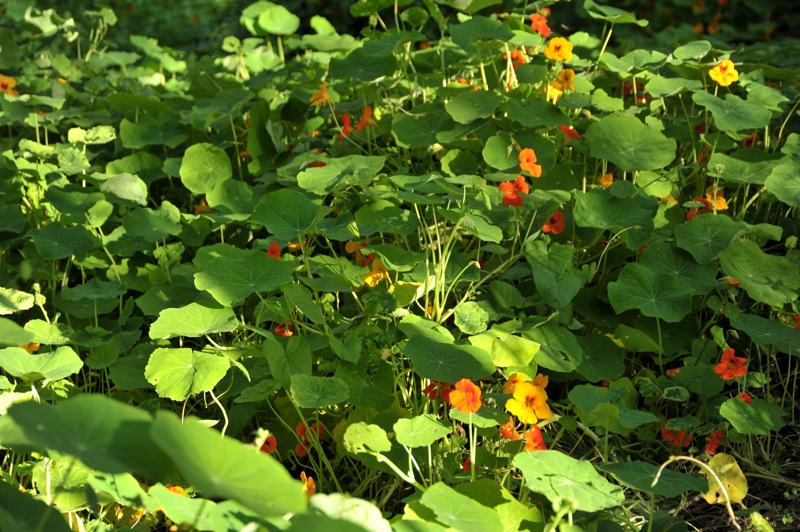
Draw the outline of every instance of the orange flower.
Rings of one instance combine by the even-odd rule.
[[[692,220],[696,216],[708,213],[710,209],[710,203],[705,199],[701,197],[696,197],[692,199],[692,203],[693,202],[702,204],[702,206],[696,207],[691,207],[686,215],[686,220],[688,221]]]
[[[307,444],[305,441],[298,443],[295,448],[295,454],[296,454],[298,458],[302,458],[306,456],[308,452]]]
[[[367,128],[371,126],[376,126],[377,122],[373,118],[373,109],[369,106],[365,106],[362,116],[359,120],[356,125],[356,132],[360,132]]]
[[[543,439],[543,436],[540,428],[535,424],[531,426],[531,430],[527,431],[524,436],[526,441],[525,448],[526,451],[531,452],[539,450],[547,450],[547,447]]]
[[[539,386],[543,389],[547,389],[546,388],[549,383],[549,377],[541,374],[542,373],[538,373],[532,382],[535,386]]]
[[[172,493],[185,497],[187,496],[185,489],[179,486],[173,485],[167,485],[169,486],[165,486],[166,490]]]
[[[345,251],[348,253],[354,253],[356,263],[360,263],[362,267],[367,265],[369,261],[373,260],[373,255],[369,254],[365,256],[360,250],[368,246],[368,242],[366,241],[361,242],[355,241],[348,241],[345,246]]]
[[[748,404],[752,404],[752,398],[747,392],[743,392],[736,396],[738,398],[744,402]]]
[[[298,243],[293,243],[291,242],[287,243],[287,249],[292,252],[298,251],[299,250],[307,244],[307,241],[303,241]]]
[[[747,358],[739,357],[734,356],[735,350],[731,348],[727,348],[722,352],[721,360],[713,369],[714,372],[720,375],[723,380],[731,380],[735,378],[744,376],[747,372]]]
[[[505,424],[501,425],[501,434],[504,439],[509,440],[516,441],[522,439],[522,437],[517,430],[514,421],[513,416],[509,416],[509,421]]]
[[[503,392],[509,394],[513,394],[517,386],[521,383],[526,381],[527,379],[526,375],[520,373],[516,373],[508,377],[507,381],[504,386]]]
[[[560,129],[565,136],[565,142],[567,144],[573,140],[580,140],[581,138],[580,134],[572,126],[566,125],[560,125]]]
[[[562,69],[557,76],[550,84],[551,87],[559,91],[563,91],[570,90],[574,89],[574,83],[575,73],[573,69]]]
[[[511,399],[507,400],[505,407],[511,414],[516,415],[521,422],[528,424],[535,424],[541,419],[546,419],[552,416],[552,412],[547,402],[548,395],[543,388],[535,385],[531,382],[523,382],[518,385],[515,390]]]
[[[566,61],[570,61],[572,57],[572,45],[566,38],[560,37],[555,37],[549,41],[547,46],[544,50],[544,53],[547,58],[551,60],[561,62]]]
[[[739,80],[739,75],[733,63],[730,59],[726,59],[710,70],[709,75],[711,78],[721,86],[726,87]]]
[[[722,188],[716,188],[712,185],[706,189],[706,201],[709,206],[709,209],[713,209],[717,211],[723,210],[727,210],[729,207],[724,196],[724,192]]]
[[[509,182],[504,182],[499,185],[499,190],[504,193],[502,200],[502,204],[518,207],[523,204],[524,200],[520,193],[528,194],[529,190],[529,187],[525,181],[523,176],[519,176],[513,183]]]
[[[327,83],[323,82],[320,89],[316,92],[310,97],[310,105],[318,107],[327,104],[334,105],[334,101],[327,91]]]
[[[196,215],[200,215],[209,212],[213,212],[213,209],[209,207],[205,199],[203,199],[205,198],[201,199],[199,204],[194,211],[195,216]]]
[[[599,182],[603,187],[607,189],[608,188],[613,184],[614,178],[613,180],[613,175],[609,173],[606,174],[605,174],[600,178]],[[672,199],[675,201],[673,197]]]
[[[532,30],[546,38],[550,35],[551,31],[548,25],[548,19],[544,16],[538,13],[535,13],[530,16]]]
[[[724,432],[714,429],[716,430],[712,430],[707,440],[705,449],[705,453],[713,456],[717,453],[717,449],[722,439],[725,435]]]
[[[309,477],[304,471],[300,473],[300,479],[303,484],[302,490],[305,495],[310,499],[316,492],[316,486],[313,477]]]
[[[281,256],[281,248],[277,241],[273,241],[267,251],[268,255],[276,259],[280,260]]]
[[[0,92],[3,92],[11,96],[17,97],[19,93],[13,88],[18,84],[14,78],[8,76],[0,75]]]
[[[341,140],[348,136],[352,133],[352,127],[350,115],[345,113],[342,117],[342,126],[343,124],[342,130],[340,133],[340,140]]]
[[[38,351],[40,347],[40,343],[36,342],[30,342],[30,343],[20,346],[23,349],[30,354],[32,354]]]
[[[385,280],[391,283],[391,280],[387,269],[382,265],[380,257],[372,261],[371,271],[364,274],[364,279],[367,285],[374,288],[381,282]]]
[[[289,324],[283,323],[285,324],[279,324],[275,329],[275,334],[285,337],[289,337],[293,335],[295,331],[295,326],[291,323],[287,323]]]
[[[526,63],[526,58],[524,52],[521,50],[515,50],[511,52],[510,57],[514,69]],[[503,55],[503,59],[508,60],[510,55],[507,53]]]
[[[679,203],[677,199],[671,196],[665,196],[658,201],[661,203],[675,203],[675,204]]]
[[[454,408],[463,413],[476,413],[481,407],[481,391],[479,387],[474,384],[471,380],[465,378],[458,381],[455,385],[455,389],[450,392],[449,401]]]
[[[277,446],[277,441],[275,435],[269,434],[264,442],[260,447],[260,451],[265,453],[270,454],[276,450]]]
[[[564,214],[560,211],[556,211],[550,218],[547,223],[543,227],[543,233],[551,233],[557,235],[563,232],[565,228],[564,219]]]
[[[678,377],[680,373],[682,368],[680,367],[676,367],[678,368],[671,368],[666,370],[665,373],[668,378],[673,378]]]
[[[537,157],[534,150],[530,148],[524,148],[519,154],[520,166],[522,170],[528,172],[535,178],[539,178],[542,173],[541,165],[535,164],[537,161]],[[525,193],[528,193],[528,190],[524,190]]]
[[[691,437],[687,431],[677,431],[662,427],[661,432],[662,438],[677,449],[690,447],[691,443]]]

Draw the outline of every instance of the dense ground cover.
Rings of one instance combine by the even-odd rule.
[[[478,0],[362,1],[340,7],[353,16],[331,22],[300,5],[206,0],[163,16],[143,1],[108,8],[14,2],[6,4],[0,34],[0,315],[0,530],[261,530],[663,530],[796,529],[800,516],[798,372],[800,337],[799,169],[797,41],[774,32],[788,25],[764,2],[663,2],[656,11],[631,1],[622,9],[596,4]]]

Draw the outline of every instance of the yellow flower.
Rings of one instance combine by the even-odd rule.
[[[717,211],[726,210],[730,209],[724,197],[722,188],[716,188],[712,185],[706,189],[706,199],[713,209]]]
[[[721,86],[726,87],[739,79],[739,75],[732,61],[728,59],[726,59],[710,70],[709,75],[711,78]]]
[[[522,422],[528,424],[535,424],[541,419],[546,419],[552,416],[552,412],[547,402],[548,395],[543,388],[530,382],[524,382],[517,385],[512,398],[507,401],[505,407],[510,413],[514,415]]]
[[[310,101],[310,106],[321,106],[327,104],[334,105],[334,101],[327,91],[327,82],[323,82],[320,89],[311,96]]]
[[[546,101],[552,101],[555,105],[560,98],[564,92],[556,88],[552,84],[545,87],[546,97]]]
[[[563,69],[558,75],[556,79],[550,83],[551,86],[561,91],[570,90],[574,90],[574,81],[575,73],[573,69]]]
[[[310,498],[316,493],[316,486],[313,477],[308,476],[304,471],[300,473],[300,479],[303,484],[302,490],[307,497]]]
[[[545,389],[549,383],[549,377],[541,374],[542,373],[538,373],[532,382],[535,386],[539,386],[543,389]]]
[[[391,282],[388,271],[382,264],[380,257],[372,261],[371,271],[366,273],[364,276],[364,280],[369,287],[374,287],[384,280]]]
[[[600,178],[599,182],[603,187],[607,189],[608,188],[612,185],[614,180],[612,174],[605,174]]]
[[[513,394],[519,384],[526,381],[527,379],[526,375],[519,373],[515,373],[510,376],[505,384],[503,388],[503,392],[509,394]]]
[[[19,93],[13,88],[18,84],[14,78],[8,76],[0,75],[0,92],[4,92],[9,95],[17,97]]]
[[[673,203],[677,204],[679,203],[677,199],[671,196],[666,196],[658,200],[662,203]]]
[[[572,57],[572,45],[566,38],[560,37],[555,37],[549,41],[548,45],[544,50],[544,54],[548,59],[561,62],[566,61],[570,61]]]

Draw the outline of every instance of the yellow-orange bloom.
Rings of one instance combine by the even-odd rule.
[[[529,148],[526,148],[520,151],[519,157],[521,169],[530,173],[533,177],[537,178],[541,177],[542,171],[541,165],[535,164],[537,161],[537,157],[533,149]],[[524,192],[529,193],[526,189]]]
[[[566,61],[570,61],[572,57],[572,45],[566,38],[560,37],[555,37],[549,41],[547,46],[544,50],[544,53],[547,58],[551,60],[561,62]]]
[[[552,416],[552,412],[547,402],[548,395],[543,388],[535,385],[531,382],[523,382],[516,387],[512,398],[507,401],[505,407],[510,413],[516,416],[522,422],[528,424],[535,424],[541,419],[546,419]]]
[[[380,257],[372,261],[371,271],[366,273],[364,277],[366,284],[371,287],[375,287],[384,280],[391,282],[388,271],[382,264]]]
[[[542,388],[543,389],[545,389],[549,383],[549,377],[541,374],[542,373],[540,373],[536,375],[536,376],[531,383]]]
[[[728,59],[726,59],[710,70],[709,75],[711,78],[721,86],[726,87],[739,80],[739,75],[732,61]]]
[[[316,486],[313,477],[309,477],[304,471],[300,473],[300,479],[303,484],[302,490],[305,495],[310,499],[316,492]]]
[[[729,207],[723,193],[724,192],[722,188],[716,188],[712,185],[706,189],[706,199],[711,207],[712,208],[717,211],[725,210],[729,210]]]
[[[8,76],[0,75],[0,92],[3,92],[11,96],[18,96],[18,92],[13,88],[18,84],[14,78]]]
[[[563,96],[563,91],[558,89],[551,84],[545,87],[544,90],[546,94],[546,101],[552,101],[555,105],[559,99]]]
[[[563,69],[558,75],[556,79],[550,83],[550,86],[560,91],[570,90],[574,90],[574,83],[575,73],[573,69]]]
[[[677,199],[671,196],[666,196],[658,200],[662,203],[672,203],[677,204],[679,203]]]
[[[517,386],[523,382],[527,381],[527,375],[520,373],[515,373],[510,376],[505,384],[503,388],[503,392],[509,394],[513,394]]]
[[[310,106],[321,106],[327,104],[334,105],[334,101],[327,91],[327,82],[323,82],[320,89],[316,92],[310,97]]]
[[[463,378],[455,384],[455,389],[450,392],[449,397],[449,401],[454,408],[463,413],[476,413],[481,407],[481,389],[469,379]]]
[[[607,189],[608,188],[613,184],[614,178],[613,180],[613,175],[608,173],[601,176],[599,182],[603,187]]]
[[[38,351],[40,347],[40,343],[36,342],[31,342],[20,347],[30,354],[32,354]]]

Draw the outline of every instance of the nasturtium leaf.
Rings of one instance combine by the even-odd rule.
[[[348,155],[340,158],[331,158],[326,160],[326,165],[321,167],[310,167],[297,174],[297,183],[303,189],[318,195],[323,196],[335,190],[354,185],[366,186],[377,178],[385,163],[385,157],[381,156]]]
[[[122,224],[128,234],[132,236],[139,236],[149,242],[158,242],[165,239],[169,236],[174,236],[180,234],[182,227],[180,223],[180,211],[173,205],[165,200],[159,209],[135,208],[122,219]]]
[[[230,361],[225,357],[203,352],[194,351],[189,348],[158,348],[151,354],[145,370],[145,378],[155,386],[156,391],[159,396],[177,401],[182,401],[194,394],[211,391],[225,375],[231,366]]]
[[[479,304],[473,301],[469,301],[457,306],[455,310],[454,319],[455,324],[464,334],[473,335],[480,333],[486,330],[489,316],[488,312],[482,308]]]
[[[85,509],[88,504],[86,487],[93,471],[76,460],[72,459],[61,460],[57,459],[46,465],[44,461],[37,461],[33,467],[31,477],[33,485],[39,493],[48,493],[51,504],[64,512],[75,511]]]
[[[577,368],[578,373],[591,382],[598,382],[603,380],[612,381],[622,376],[625,369],[625,355],[621,348],[606,336],[598,334],[591,334],[584,336],[578,336],[576,339],[583,350],[583,357]]]
[[[386,200],[380,200],[362,206],[355,214],[355,220],[360,236],[365,237],[378,233],[389,233],[403,236],[412,233],[417,227],[417,218],[412,218],[410,210],[401,208]]]
[[[662,349],[657,340],[652,338],[648,333],[638,328],[632,327],[623,324],[619,324],[614,332],[614,336],[615,340],[622,344],[625,349],[632,352],[638,352],[659,353]]]
[[[280,35],[290,35],[297,31],[300,25],[300,19],[283,6],[275,4],[271,2],[264,2],[265,6],[258,16],[257,23],[258,27],[269,34]]]
[[[423,104],[412,108],[408,113],[396,113],[392,121],[392,131],[399,146],[406,148],[426,148],[438,142],[437,136],[439,132],[453,128],[454,122],[441,105],[431,104]]]
[[[687,91],[696,91],[702,89],[702,83],[698,80],[693,80],[681,78],[665,77],[655,75],[645,85],[643,92],[650,94],[654,98],[659,98],[665,96],[672,96]]]
[[[0,487],[0,527],[4,530],[45,530],[55,532],[70,532],[71,530],[59,509],[27,493],[22,492],[7,482],[1,482]]]
[[[503,231],[498,227],[490,223],[482,216],[477,212],[462,214],[458,211],[454,209],[443,210],[439,211],[444,217],[451,221],[459,223],[459,228],[485,242],[492,242],[499,243],[503,238]]]
[[[102,193],[85,188],[78,188],[74,185],[67,185],[63,187],[49,187],[45,194],[45,199],[51,203],[59,212],[66,214],[77,214],[81,215],[99,201],[105,197]]]
[[[574,217],[576,225],[583,227],[606,229],[638,227],[647,230],[652,229],[653,225],[652,213],[638,204],[633,198],[626,198],[622,199],[611,196],[607,191],[591,191],[586,193],[576,193],[576,205],[574,211]]]
[[[413,369],[420,377],[438,381],[454,383],[463,378],[477,380],[491,374],[496,370],[490,354],[484,350],[476,347],[450,344],[436,341],[421,334],[415,334],[408,341],[405,347],[404,353],[411,361]]]
[[[783,324],[776,320],[748,314],[740,314],[730,318],[730,323],[732,327],[744,332],[757,344],[762,346],[767,345],[774,346],[778,351],[800,357],[800,329],[793,328]]]
[[[724,251],[719,254],[721,269],[725,274],[737,280],[748,295],[757,301],[778,307],[796,300],[800,295],[800,271],[795,263],[782,256],[765,254],[754,241],[740,239],[735,241]]]
[[[494,364],[499,367],[518,366],[528,366],[540,349],[539,344],[531,340],[510,334],[499,329],[492,328],[491,330],[469,337],[469,343],[489,353]]]
[[[577,460],[560,451],[545,450],[531,453],[525,452],[517,454],[513,459],[513,465],[520,469],[526,480],[525,485],[527,489],[542,494],[552,502],[566,499],[574,510],[589,512],[596,512],[619,505],[625,500],[622,488],[612,484],[598,473],[590,462]]]
[[[761,155],[755,158],[747,152],[730,155],[715,151],[711,156],[707,164],[707,168],[713,171],[715,175],[719,177],[723,186],[727,183],[764,185],[768,177],[786,160],[782,157]],[[748,161],[745,156],[754,158]]]
[[[42,258],[46,260],[57,260],[67,258],[74,255],[80,259],[89,251],[99,244],[98,238],[83,226],[67,227],[58,222],[53,222],[45,226],[34,230],[29,233],[34,245]]]
[[[448,424],[434,416],[430,414],[425,414],[407,419],[399,419],[394,425],[394,429],[397,441],[403,445],[410,447],[422,447],[430,445],[452,432],[452,427]]]
[[[622,484],[641,491],[649,492],[666,497],[678,497],[690,491],[704,492],[709,485],[702,479],[667,468],[662,471],[657,485],[651,486],[659,469],[656,465],[640,461],[614,463],[608,462],[596,464],[596,468],[611,475]]]
[[[531,268],[537,289],[547,304],[556,309],[563,308],[570,303],[582,287],[585,281],[584,274],[572,266],[573,262],[574,250],[572,246],[555,243],[548,246],[541,239],[525,245],[525,256]]]
[[[494,509],[484,505],[473,499],[456,491],[442,482],[438,482],[428,487],[420,499],[421,503],[435,513],[437,520],[456,530],[467,532],[500,532],[504,530],[498,512]]]
[[[109,298],[115,298],[122,295],[126,292],[125,288],[117,281],[102,281],[95,277],[86,283],[72,287],[65,287],[61,293],[66,300],[77,301],[82,299],[99,300]]]
[[[82,394],[52,405],[30,401],[12,406],[6,415],[14,422],[8,432],[0,431],[0,439],[8,446],[20,445],[31,446],[42,451],[46,449],[75,457],[94,470],[111,473],[140,472],[154,479],[166,478],[175,473],[169,458],[151,441],[149,431],[153,419],[146,411],[108,398],[100,394]]]
[[[608,288],[609,300],[617,313],[632,309],[638,309],[646,316],[658,318],[671,323],[681,321],[691,310],[691,298],[693,291],[690,286],[683,282],[655,272],[639,264],[632,263],[625,266],[616,281],[609,283]]]
[[[786,424],[782,418],[787,414],[777,404],[758,398],[752,398],[752,402],[748,403],[738,398],[731,398],[724,402],[720,407],[719,411],[721,416],[731,423],[736,430],[743,434],[761,434],[766,435],[779,430]]]
[[[583,357],[583,352],[573,333],[564,327],[553,325],[541,324],[523,332],[523,337],[536,342],[539,346],[535,359],[537,364],[550,370],[567,373],[575,370],[581,362]]]
[[[495,110],[502,100],[501,96],[492,92],[480,91],[469,91],[461,94],[456,98],[454,98],[445,104],[445,108],[447,112],[457,123],[464,124],[468,124],[479,118],[488,118],[492,116]]]
[[[31,294],[11,288],[0,288],[0,315],[5,315],[30,309],[34,304],[34,296]]]
[[[112,126],[102,125],[85,130],[81,128],[70,128],[68,132],[68,141],[71,143],[80,143],[88,145],[96,145],[108,143],[116,139],[116,132]]]
[[[479,40],[493,40],[508,41],[514,38],[514,33],[507,25],[498,20],[489,18],[482,16],[475,16],[460,24],[450,24],[450,30],[453,42],[463,49],[471,48],[471,44]]]
[[[0,317],[0,346],[17,346],[24,345],[32,341],[37,341],[33,333],[28,331],[9,319]]]
[[[727,248],[735,238],[746,230],[746,224],[732,219],[726,215],[719,215],[706,214],[694,217],[690,222],[675,227],[676,246],[689,252],[699,264],[706,265],[712,262],[721,252]]]
[[[123,117],[120,123],[120,136],[123,146],[132,149],[142,148],[151,145],[161,145],[171,148],[175,148],[189,138],[186,127],[174,115],[166,114],[146,115],[134,123]]]
[[[331,377],[315,376],[298,373],[291,376],[291,383],[290,388],[291,396],[296,405],[301,408],[321,408],[342,403],[349,398],[349,388],[343,380],[337,377]]]
[[[233,331],[238,327],[239,323],[232,309],[228,307],[216,308],[198,303],[192,303],[183,307],[177,308],[167,308],[161,311],[156,321],[151,324],[149,333],[150,339],[165,339],[177,336],[194,337],[199,337],[207,334]]]
[[[185,187],[193,193],[198,195],[207,193],[232,176],[232,167],[230,159],[223,149],[208,143],[199,143],[191,146],[185,151],[180,168],[180,178]]]
[[[224,181],[216,186],[206,194],[206,200],[209,207],[221,213],[230,214],[251,214],[254,204],[252,187],[245,182],[230,179]]]
[[[317,217],[318,207],[305,193],[292,189],[283,189],[265,194],[253,210],[252,220],[265,226],[276,238],[287,242],[292,241],[296,242],[300,241],[300,234],[312,227]]]
[[[317,325],[324,325],[326,321],[325,317],[317,304],[314,300],[309,289],[302,285],[295,283],[288,283],[281,286],[281,292],[287,299],[291,306],[299,310],[308,319],[313,323]]]
[[[681,61],[699,61],[709,53],[713,48],[712,44],[708,41],[704,40],[699,40],[697,41],[692,41],[677,47],[674,51],[673,54],[675,58]]]
[[[364,452],[368,449],[377,452],[386,452],[391,450],[391,444],[385,431],[377,425],[369,424],[362,422],[356,422],[348,426],[344,434],[344,444],[347,451],[356,453]]]
[[[745,100],[731,93],[725,94],[724,100],[704,91],[693,92],[692,99],[696,104],[709,110],[712,114],[717,127],[722,131],[735,132],[743,130],[760,129],[768,125],[772,117],[771,112],[759,104]]]
[[[335,78],[342,79],[354,78],[366,82],[371,82],[387,76],[391,76],[395,73],[398,63],[393,54],[385,55],[374,53],[366,45],[352,51],[344,58],[333,58],[330,63],[330,75]]]
[[[550,103],[543,99],[539,98],[535,98],[523,103],[516,100],[509,100],[505,105],[505,109],[510,119],[528,128],[543,127],[556,127],[564,123],[564,117],[563,113]]]
[[[211,530],[225,528],[227,524],[217,510],[217,504],[212,501],[198,497],[189,497],[168,491],[161,483],[151,486],[141,499],[146,501],[153,508],[163,512],[164,516],[174,523],[191,523],[196,529]],[[139,503],[139,507],[146,506]]]
[[[143,206],[147,205],[147,196],[148,191],[146,183],[138,176],[127,173],[122,173],[102,181],[99,185],[99,189],[103,192],[113,195],[120,199],[132,202]]]
[[[642,251],[640,259],[641,265],[656,273],[684,283],[691,287],[696,295],[707,293],[715,285],[718,268],[714,265],[701,265],[694,261],[686,252],[670,244],[658,242],[650,245]]]
[[[292,479],[286,469],[274,458],[264,453],[253,452],[253,446],[227,437],[220,437],[219,432],[204,426],[199,420],[193,419],[182,420],[172,412],[160,411],[151,426],[149,435],[170,458],[186,481],[205,496],[234,500],[266,517],[275,517],[291,513],[301,513],[306,507],[306,498],[302,491],[302,483]]]
[[[376,244],[369,246],[362,251],[365,253],[372,253],[378,256],[382,259],[382,264],[393,271],[403,272],[413,270],[416,265],[425,260],[425,253],[415,253],[392,244]]]
[[[242,250],[228,244],[221,243],[200,248],[194,260],[197,271],[194,275],[195,285],[198,289],[210,292],[215,299],[224,306],[229,306],[244,299],[254,293],[275,290],[281,285],[292,281],[292,267],[290,263],[274,259],[265,253],[254,250]]]
[[[724,486],[725,491],[723,491],[714,476],[704,469],[700,471],[708,479],[708,490],[704,497],[709,504],[725,504],[729,501],[734,504],[741,503],[748,491],[747,480],[734,457],[725,453],[718,453],[711,458],[707,464]]]
[[[662,133],[651,127],[644,124],[637,118],[630,116],[611,115],[592,122],[586,131],[585,138],[586,142],[589,146],[592,156],[610,161],[624,171],[643,170],[654,170],[664,167],[674,160],[677,146],[676,141],[667,137]]]
[[[497,427],[508,422],[508,414],[506,411],[487,406],[482,406],[477,413],[467,413],[461,412],[454,408],[449,410],[448,414],[451,419],[466,424],[471,424],[478,428],[490,428]]]
[[[768,191],[775,195],[782,202],[792,207],[800,206],[800,164],[792,160],[790,160],[775,167],[766,180],[764,184]]]
[[[504,171],[509,170],[519,165],[519,151],[512,147],[513,143],[510,135],[506,133],[500,133],[489,138],[486,142],[481,154],[488,165],[498,170]]]
[[[65,378],[79,371],[83,366],[83,362],[71,347],[61,346],[51,353],[29,354],[26,350],[19,347],[10,347],[0,350],[0,365],[6,373],[19,378],[30,384],[43,379],[45,385],[50,382]]]

